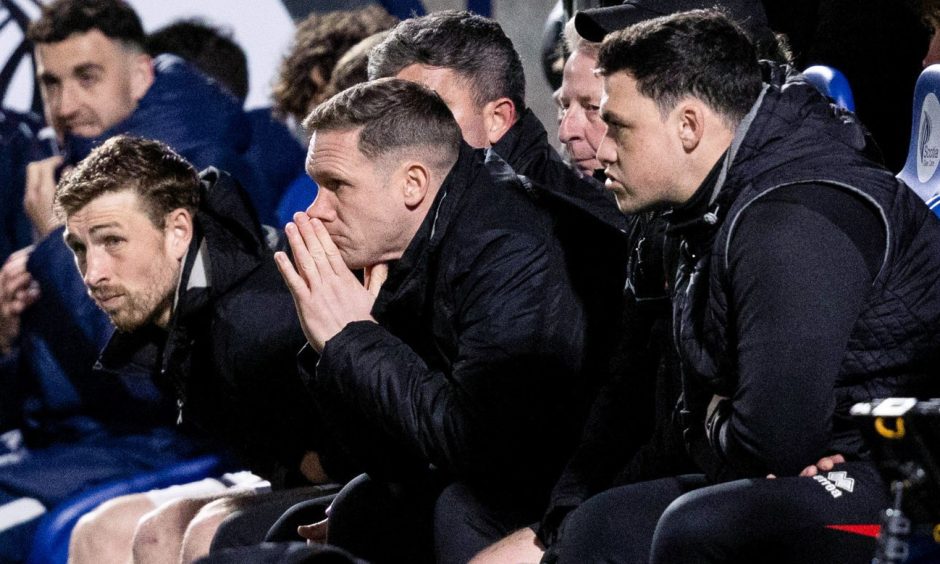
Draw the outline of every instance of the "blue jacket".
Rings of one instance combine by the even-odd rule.
[[[155,80],[134,112],[126,119],[93,139],[68,135],[65,143],[69,162],[76,163],[88,155],[93,148],[114,135],[125,134],[155,139],[166,143],[192,163],[198,169],[214,166],[233,175],[247,191],[262,222],[267,222],[272,216],[275,198],[266,187],[262,175],[251,165],[247,155],[251,142],[251,124],[238,99],[223,89],[184,60],[172,54],[162,54],[153,59]]]
[[[38,117],[31,114],[18,114],[2,108],[0,112],[0,202],[4,203],[0,211],[0,264],[13,252],[30,244],[32,235],[29,220],[24,211],[22,204],[24,189],[26,164],[30,161],[35,134],[40,124]]]
[[[261,175],[267,187],[273,211],[295,180],[300,177],[306,178],[305,163],[305,148],[286,126],[272,116],[270,108],[259,108],[246,112],[251,132],[251,142],[246,155],[249,162]],[[275,223],[278,228],[283,224]]]

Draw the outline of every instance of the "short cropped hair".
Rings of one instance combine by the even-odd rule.
[[[371,52],[369,63],[369,78],[396,76],[401,70],[413,64],[419,64],[451,70],[464,79],[477,107],[481,108],[489,102],[505,97],[510,99],[519,110],[525,109],[525,78],[521,60],[512,43],[496,21],[464,11],[443,11],[403,21],[394,28],[389,36]]]
[[[66,39],[73,34],[97,30],[110,39],[120,41],[125,47],[138,51],[144,51],[145,35],[140,19],[132,7],[122,0],[56,0],[44,6],[39,18],[30,24],[26,37],[35,44],[57,43]]]
[[[319,99],[323,93],[323,88],[329,83],[335,64],[345,52],[362,40],[376,33],[393,27],[399,20],[378,6],[371,6],[363,9],[312,14],[297,25],[292,45],[282,63],[272,93],[276,113],[285,116],[294,116],[299,122],[309,112],[312,101]],[[311,77],[313,71],[318,71],[323,80],[323,84],[315,84]]]
[[[158,141],[123,135],[113,137],[95,149],[58,183],[54,204],[57,217],[67,219],[103,194],[132,190],[141,198],[145,210],[154,226],[164,228],[166,215],[176,209],[185,208],[195,217],[200,197],[200,180],[198,174],[191,164],[168,146]]]
[[[427,163],[439,169],[448,168],[456,161],[462,139],[462,133],[449,108],[435,92],[419,84],[394,78],[385,78],[356,85],[339,93],[315,108],[302,124],[309,135],[316,131],[343,131],[359,129],[358,150],[369,159],[380,160],[404,150],[416,150],[434,158],[436,162]]]
[[[605,77],[623,70],[636,80],[638,91],[654,101],[665,117],[683,97],[692,96],[700,99],[725,119],[732,128],[737,126],[759,96],[762,88],[762,76],[755,47],[742,29],[720,10],[710,9],[679,13],[648,20],[609,35],[604,41],[599,54],[598,67]]]
[[[155,31],[147,37],[147,50],[152,57],[164,53],[172,53],[191,63],[206,75],[213,79],[242,101],[247,97],[249,86],[248,66],[246,56],[240,45],[234,41],[230,30],[215,26],[199,18],[191,18],[174,22]]]

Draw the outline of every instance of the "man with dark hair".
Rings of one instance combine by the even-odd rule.
[[[153,58],[163,53],[173,53],[194,65],[205,74],[219,82],[232,94],[243,102],[247,98],[249,88],[248,65],[245,53],[232,37],[230,32],[211,25],[200,19],[194,18],[174,22],[152,32],[146,39],[146,49]]]
[[[173,56],[151,59],[146,50],[146,39],[139,19],[131,7],[121,0],[59,0],[44,6],[40,18],[32,23],[27,34],[36,47],[37,72],[48,118],[64,144],[67,160],[73,164],[85,156],[91,147],[117,133],[145,134],[149,137],[163,139],[200,167],[214,165],[231,172],[247,189],[263,221],[269,217],[274,202],[265,200],[264,186],[258,186],[254,173],[240,157],[247,147],[248,137],[233,135],[244,119],[240,106],[221,97],[218,89]],[[48,160],[37,181],[45,186],[54,185],[54,164],[61,164],[61,160]]]
[[[670,304],[667,291],[673,280],[665,266],[676,252],[675,245],[668,244],[663,209],[631,214],[629,236],[633,252],[627,266],[628,280],[624,298],[626,328],[621,338],[621,347],[612,359],[609,379],[598,393],[584,429],[580,443],[555,486],[539,526],[523,528],[488,549],[485,557],[494,561],[539,559],[546,543],[550,545],[564,516],[587,498],[612,486],[695,469],[685,455],[681,439],[668,423],[680,390],[678,368],[671,341]],[[660,15],[713,5],[706,0],[629,0],[619,5],[578,11],[563,28],[568,58],[564,61],[562,85],[555,97],[560,109],[558,134],[571,162],[584,175],[604,180],[602,166],[595,156],[607,129],[600,112],[604,78],[594,73],[601,42],[608,33]],[[730,0],[719,3],[738,21],[746,23],[749,35],[767,40],[768,48],[777,46],[759,0]],[[765,56],[776,59],[776,51],[768,50]],[[624,402],[632,405],[630,410],[623,409]],[[652,438],[647,429],[654,425]]]
[[[461,132],[444,102],[426,88],[403,80],[385,79],[350,88],[318,107],[305,122],[312,134],[307,169],[322,188],[315,203],[285,228],[294,253],[294,265],[283,253],[275,256],[292,292],[310,346],[300,356],[325,420],[340,446],[365,468],[376,488],[398,493],[408,516],[382,521],[381,540],[393,539],[394,547],[375,539],[376,527],[365,529],[355,523],[375,522],[377,507],[333,508],[330,536],[333,542],[354,538],[346,547],[364,557],[393,562],[428,557],[430,508],[442,484],[458,480],[485,499],[497,500],[509,515],[541,503],[576,432],[590,384],[591,344],[586,340],[591,318],[572,281],[578,275],[555,233],[553,217],[529,197],[516,175],[491,176],[482,155],[461,144]],[[356,281],[349,268],[365,268],[366,286]],[[450,560],[461,556],[444,552],[438,558]]]
[[[497,22],[466,12],[449,11],[403,21],[370,55],[369,71],[372,78],[391,75],[419,82],[437,91],[455,115],[466,142],[475,147],[488,147],[488,165],[495,174],[517,173],[529,179],[532,192],[552,212],[571,261],[582,275],[576,279],[581,295],[586,297],[586,308],[595,315],[587,341],[598,347],[595,359],[604,358],[586,371],[594,384],[604,380],[609,369],[607,359],[613,346],[630,348],[629,337],[636,319],[624,294],[629,252],[635,241],[636,225],[628,222],[594,178],[568,167],[548,140],[545,129],[533,113],[522,104],[525,97],[525,81],[518,55]],[[525,522],[519,514],[505,520],[497,501],[476,499],[458,485],[447,490],[438,503],[436,522],[439,550],[452,554],[454,559],[466,558]],[[650,425],[644,408],[630,414],[638,438],[643,439]],[[643,369],[635,370],[638,391],[647,375]],[[533,522],[538,514],[527,515]]]
[[[292,314],[292,301],[275,270],[267,235],[253,218],[244,194],[230,176],[210,168],[199,177],[188,162],[160,142],[120,136],[99,147],[62,181],[56,195],[56,207],[66,222],[65,238],[91,296],[118,329],[103,352],[95,378],[126,378],[135,370],[177,398],[175,411],[182,428],[208,434],[238,453],[241,461],[277,484],[304,484],[302,469],[317,434],[312,408],[294,367],[294,354],[302,342],[300,329]],[[138,518],[160,504],[149,494],[138,494],[122,523],[113,523],[107,539],[79,531],[91,524],[81,523],[72,542],[72,559],[102,561],[128,557],[131,537]],[[168,396],[152,419],[173,417]]]
[[[601,110],[609,129],[597,153],[622,211],[629,213],[660,207],[673,208],[667,220],[680,245],[673,301],[675,343],[682,367],[683,399],[677,417],[693,460],[705,474],[662,479],[614,488],[590,498],[566,518],[546,557],[549,561],[697,562],[774,560],[778,561],[869,561],[875,545],[860,525],[877,523],[880,510],[888,505],[887,491],[847,410],[854,402],[895,395],[924,396],[938,393],[928,374],[940,354],[940,291],[933,283],[940,271],[940,224],[910,190],[868,157],[871,140],[852,116],[828,104],[811,85],[771,64],[758,62],[755,48],[741,29],[719,11],[701,10],[657,18],[631,27],[606,39],[598,57],[606,88]],[[832,453],[841,453],[846,461],[811,477],[800,477],[801,470]]]
[[[37,73],[50,120],[57,131],[91,138],[98,136],[130,115],[153,82],[151,62],[144,49],[145,36],[139,19],[131,7],[120,1],[85,0],[81,1],[64,0],[50,4],[28,30],[27,38],[36,45]]]
[[[511,42],[496,21],[466,12],[443,11],[403,21],[370,55],[369,74],[371,78],[393,76],[421,83],[437,91],[452,109],[468,143],[476,148],[494,145],[525,111],[525,80],[521,61]]]

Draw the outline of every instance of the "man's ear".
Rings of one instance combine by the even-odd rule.
[[[170,256],[178,260],[182,259],[188,249],[193,236],[193,218],[189,211],[184,208],[178,208],[168,213],[165,217],[165,239],[167,250]]]
[[[491,146],[499,141],[517,120],[517,112],[514,104],[509,98],[503,97],[489,102],[484,105],[483,112],[484,123],[488,141]]]
[[[679,139],[686,153],[691,153],[699,146],[705,133],[707,124],[706,112],[703,103],[695,99],[687,99],[679,102],[673,113]],[[714,114],[709,114],[709,117],[714,117]]]
[[[403,165],[403,182],[402,186],[403,200],[406,206],[410,209],[414,209],[421,205],[427,197],[430,189],[431,179],[431,171],[426,165],[418,161],[409,161]]]
[[[134,100],[139,102],[147,92],[153,83],[154,79],[153,61],[149,54],[140,53],[132,56],[130,74],[131,93]]]

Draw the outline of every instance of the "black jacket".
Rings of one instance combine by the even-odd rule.
[[[767,474],[794,474],[824,454],[838,452],[852,460],[869,456],[859,431],[847,415],[852,403],[893,395],[919,396],[937,393],[935,371],[940,345],[940,223],[910,189],[870,158],[870,139],[852,115],[830,106],[813,88],[797,77],[786,78],[780,69],[769,68],[770,83],[739,127],[701,216],[676,228],[683,240],[674,299],[675,335],[682,362],[686,391],[686,420],[693,456],[712,479],[720,480]],[[760,418],[760,403],[771,399],[759,397],[754,365],[739,360],[746,352],[740,327],[780,323],[776,318],[745,318],[739,311],[748,296],[733,292],[736,268],[730,258],[743,243],[734,233],[755,202],[779,189],[792,186],[815,186],[819,190],[842,191],[867,203],[880,219],[886,243],[880,253],[880,268],[861,304],[857,320],[848,324],[845,348],[835,352],[841,360],[831,368],[820,366],[811,374],[786,374],[794,393],[804,378],[831,382],[829,398],[811,398],[812,418],[799,416],[810,405],[796,404],[773,425],[775,432],[801,437],[798,446],[779,453],[782,442],[765,436],[754,439],[753,421]],[[705,434],[705,407],[713,393],[732,398],[710,434]],[[827,296],[805,295],[821,308],[826,308]],[[778,343],[785,351],[804,341],[794,336],[793,343]],[[799,270],[800,253],[790,253],[793,268]],[[794,401],[792,396],[775,401]]]
[[[300,356],[310,375],[315,397],[336,440],[374,476],[411,480],[430,464],[446,472],[451,478],[466,481],[487,491],[508,491],[517,497],[544,496],[574,440],[590,383],[583,370],[590,362],[585,341],[587,314],[571,283],[571,271],[550,214],[532,202],[514,175],[494,179],[483,165],[483,153],[465,146],[438,194],[430,213],[400,260],[394,264],[371,312],[378,322],[351,323],[327,343],[314,372],[315,355],[307,351]]]
[[[604,361],[591,367],[592,379],[599,387],[594,397],[577,447],[554,487],[540,534],[544,540],[550,540],[560,519],[585,499],[617,482],[634,481],[688,468],[684,451],[668,422],[678,396],[678,368],[671,350],[670,313],[663,256],[665,223],[658,212],[627,216],[618,210],[614,198],[594,178],[583,177],[562,160],[550,143],[543,127],[530,110],[491,148],[527,180],[531,194],[549,208],[557,219],[560,235],[581,275],[575,281],[585,285],[580,293],[591,297],[588,310],[604,314],[592,326],[602,333],[591,338]],[[659,420],[664,421],[653,444],[647,442]]]
[[[279,233],[261,228],[244,193],[231,177],[212,168],[202,173],[205,190],[195,220],[195,234],[184,264],[178,299],[166,332],[152,327],[129,333],[116,332],[103,352],[98,368],[105,376],[127,374],[134,366],[147,368],[156,381],[177,403],[176,415],[185,427],[196,427],[242,456],[242,463],[276,483],[294,481],[302,453],[316,448],[314,406],[298,375],[295,354],[305,342],[291,296],[274,264],[272,247],[279,241]],[[193,268],[197,261],[203,261],[208,271],[208,287],[194,286]]]

